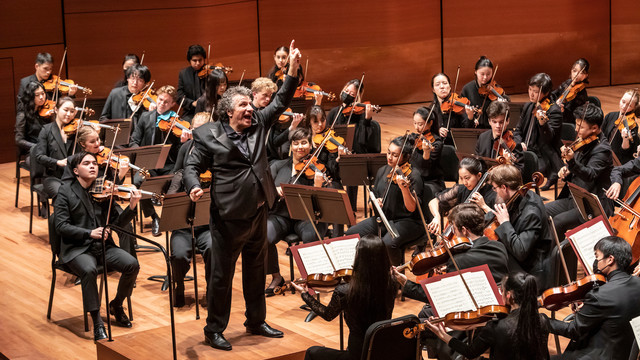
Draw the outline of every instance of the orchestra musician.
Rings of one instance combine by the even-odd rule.
[[[318,346],[314,346],[308,349],[305,355],[305,360],[343,359],[347,360],[359,359],[362,353],[365,335],[370,325],[378,321],[390,319],[393,312],[395,297],[397,293],[397,287],[389,271],[391,265],[385,244],[379,237],[370,235],[361,237],[356,247],[356,252],[353,267],[353,274],[349,282],[338,285],[332,295],[330,302],[326,306],[322,304],[314,297],[309,294],[306,284],[301,286],[292,282],[293,286],[300,292],[303,300],[314,312],[327,321],[331,321],[342,312],[349,330],[347,350],[339,350]]]
[[[602,127],[603,134],[609,140],[612,149],[621,164],[625,164],[633,159],[634,145],[640,144],[640,136],[638,135],[637,116],[640,112],[639,101],[639,94],[633,90],[627,90],[619,101],[619,111],[609,113],[605,116]],[[625,127],[621,114],[626,119],[629,126],[629,130]]]
[[[587,102],[588,96],[586,88],[584,88],[589,81],[588,80],[590,65],[588,61],[584,58],[580,58],[574,62],[571,68],[570,78],[563,82],[557,89],[552,92],[552,98],[556,99],[556,103],[562,108],[563,118],[563,122],[574,124],[576,123],[575,109],[581,106]],[[562,96],[569,86],[575,90],[582,89],[578,91],[575,91],[574,98],[570,100],[566,97],[564,102],[560,102]]]
[[[181,70],[178,77],[178,88],[177,86],[178,97],[177,101],[184,99],[183,108],[184,109],[183,118],[190,120],[196,111],[197,102],[200,97],[205,91],[206,77],[201,79],[199,73],[206,64],[207,60],[207,54],[204,48],[200,45],[190,45],[187,51],[187,60],[190,65]]]
[[[122,65],[123,73],[123,78],[119,80],[114,84],[114,88],[122,87],[123,86],[127,85],[127,80],[126,71],[127,69],[135,64],[139,64],[140,63],[140,59],[136,54],[130,53],[124,56]]]
[[[423,186],[421,176],[414,171],[410,171],[411,167],[408,161],[414,145],[412,141],[408,140],[403,136],[392,139],[387,151],[387,164],[378,170],[373,185],[373,191],[376,197],[373,201],[377,201],[389,222],[390,227],[400,236],[393,238],[386,228],[381,228],[382,238],[388,249],[392,265],[400,265],[402,257],[403,244],[417,240],[424,235],[424,229],[420,222],[420,216],[417,209],[416,201],[421,201]],[[375,215],[363,220],[346,231],[345,235],[360,234],[360,236],[378,234],[379,230]],[[409,168],[408,174],[400,176],[394,172],[404,168]],[[417,194],[417,200],[412,194],[412,189]]]
[[[621,166],[617,166],[612,169],[610,178],[611,182],[611,186],[607,190],[605,194],[608,198],[613,200],[618,199],[621,193],[622,188],[624,180],[637,178],[640,173],[640,158],[637,157],[632,160],[627,162]],[[640,143],[637,148],[637,152],[640,153]]]
[[[521,170],[524,168],[523,158],[524,159],[522,144],[516,141],[512,135],[513,149],[509,145],[509,137],[513,133],[507,129],[505,123],[508,124],[509,120],[506,116],[509,108],[508,103],[501,101],[493,101],[488,107],[486,113],[488,117],[491,129],[482,133],[478,138],[475,149],[475,154],[481,156],[496,159],[500,154],[499,150],[503,150],[504,156],[510,164],[511,162]],[[501,147],[496,150],[496,143]],[[502,136],[502,141],[499,140]],[[509,147],[509,150],[504,149]]]
[[[347,150],[343,142],[342,147],[338,147],[335,152],[330,152],[325,145],[318,155],[319,161],[325,165],[327,170],[327,174],[332,180],[330,187],[342,189],[339,167],[339,156],[346,154]],[[313,138],[317,137],[319,135],[324,136],[329,129],[327,122],[326,113],[322,107],[318,105],[314,105],[308,110],[306,118],[311,129]],[[313,142],[313,147],[316,148],[321,144]]]
[[[475,114],[473,111],[465,107],[465,110],[460,113],[452,111],[446,113],[442,111],[442,103],[450,99],[452,95],[452,90],[449,76],[444,73],[438,73],[433,76],[431,80],[431,85],[434,96],[433,105],[435,107],[433,112],[437,120],[436,125],[438,129],[437,133],[440,137],[444,139],[445,144],[450,145],[454,145],[450,130],[452,128],[468,128],[473,127],[473,121],[468,120],[474,118]]]
[[[30,165],[30,150],[37,144],[39,133],[46,124],[50,122],[50,118],[44,118],[40,116],[39,111],[47,99],[45,90],[43,86],[40,82],[32,81],[26,85],[24,92],[20,100],[20,104],[17,108],[19,109],[16,116],[16,122],[14,130],[15,136],[15,141],[20,150],[21,154],[28,154],[25,160],[28,166]]]
[[[211,113],[217,104],[222,95],[226,91],[228,84],[228,80],[225,72],[220,69],[213,69],[207,75],[205,88],[201,96],[197,99],[195,107],[195,112],[206,112]]]
[[[483,87],[488,88],[492,83],[494,76],[494,66],[490,59],[484,56],[481,56],[475,65],[474,78],[475,79],[464,85],[460,95],[466,98],[470,101],[470,106],[474,107],[478,107],[481,111],[473,117],[469,117],[469,120],[471,120],[477,128],[489,128],[490,126],[487,111],[489,105],[491,101],[488,95],[481,95],[479,90]],[[508,101],[509,99],[507,95],[503,94],[499,100],[502,101]]]
[[[270,284],[265,290],[266,296],[274,296],[273,288],[284,285],[284,279],[281,275],[279,269],[278,254],[276,244],[288,234],[295,233],[299,236],[303,243],[307,243],[318,240],[312,224],[307,220],[295,220],[290,218],[286,203],[283,198],[281,184],[290,184],[297,178],[296,184],[320,187],[325,186],[325,179],[322,172],[315,172],[311,180],[304,174],[298,178],[297,166],[307,160],[312,149],[310,129],[304,128],[297,128],[290,133],[291,155],[288,159],[273,161],[270,165],[270,169],[278,195],[278,200],[269,213],[267,221],[267,239],[268,243],[267,254],[267,274],[271,274],[272,280]],[[327,232],[327,223],[317,223],[316,228],[322,236]],[[299,113],[295,116],[303,117]]]
[[[443,147],[443,142],[442,138],[438,133],[438,126],[436,122],[437,118],[434,114],[429,115],[432,109],[425,107],[420,107],[413,113],[413,123],[416,133],[414,143],[416,143],[416,147],[411,156],[410,161],[413,170],[419,173],[423,182],[423,202],[427,203],[436,196],[434,195],[445,189],[444,176],[440,162],[440,158]],[[421,142],[420,147],[416,142]],[[427,139],[428,136],[432,140]]]
[[[274,83],[276,84],[278,90],[281,88],[284,82],[285,77],[288,73],[290,50],[287,46],[279,46],[274,52],[274,64],[268,73],[267,77]],[[298,82],[297,87],[304,79],[304,72],[302,66],[299,66],[296,74],[294,75],[298,78]]]
[[[127,81],[127,85],[117,88],[112,89],[108,96],[99,119],[102,122],[111,119],[132,119],[132,132],[136,125],[138,117],[145,111],[144,106],[140,106],[136,114],[132,114],[136,107],[134,103],[130,101],[132,96],[142,91],[147,85],[151,78],[151,74],[147,66],[138,64],[134,64],[124,71]],[[151,110],[155,109],[156,104],[152,103],[149,108]]]
[[[237,258],[242,251],[243,290],[247,309],[245,327],[249,333],[270,337],[283,337],[283,332],[272,328],[265,322],[266,308],[264,288],[265,280],[265,268],[267,211],[275,202],[275,188],[268,166],[265,144],[267,131],[271,128],[277,115],[286,109],[293,97],[297,84],[297,72],[301,54],[292,41],[289,70],[283,85],[271,104],[256,112],[251,105],[251,91],[244,87],[233,87],[226,91],[216,108],[217,120],[201,126],[193,132],[194,147],[187,161],[185,171],[185,188],[193,201],[197,201],[203,193],[198,180],[198,174],[210,169],[212,173],[210,226],[212,237],[212,275],[209,287],[207,324],[205,328],[205,341],[214,348],[231,351],[232,346],[222,335],[229,321],[231,306],[231,291]]]
[[[579,140],[573,146],[577,151],[572,150],[572,147],[563,147],[561,151],[566,164],[558,173],[559,177],[578,186],[598,196],[607,216],[611,216],[613,212],[613,203],[605,196],[605,189],[610,188],[610,176],[613,166],[611,148],[608,141],[603,135],[600,127],[603,120],[603,114],[601,109],[593,104],[588,103],[579,107],[575,110],[577,135]],[[566,183],[556,201],[545,204],[548,215],[553,217],[557,233],[561,234],[581,224],[583,220],[572,198],[567,184]]]
[[[100,202],[94,200],[89,192],[98,174],[98,167],[95,155],[85,152],[80,152],[70,157],[69,166],[76,178],[64,182],[54,202],[54,215],[55,230],[61,238],[59,261],[67,266],[80,278],[81,282],[84,311],[90,313],[94,327],[94,340],[106,339],[107,335],[100,313],[100,301],[96,279],[97,275],[96,267],[101,260],[102,252],[102,242],[106,242],[106,265],[109,270],[115,270],[122,273],[114,299],[109,304],[110,312],[115,318],[117,325],[131,328],[131,323],[124,311],[122,303],[132,292],[139,269],[138,261],[124,250],[116,246],[109,231],[103,232],[103,228],[108,224],[121,226],[130,222],[135,215],[135,208],[141,196],[138,190],[132,190],[129,206],[122,212],[117,211],[117,204],[108,200]]]
[[[551,320],[553,333],[569,338],[571,341],[561,356],[553,357],[559,359],[605,359],[628,360],[634,341],[634,334],[629,320],[640,316],[640,309],[637,305],[640,294],[640,278],[630,275],[627,271],[631,263],[632,255],[631,246],[624,240],[615,236],[608,236],[599,240],[594,247],[595,259],[593,265],[593,272],[606,276],[607,282],[590,290],[587,294],[582,304],[574,305],[575,316],[574,320],[570,322]],[[577,122],[579,119],[576,112]]]
[[[18,111],[22,110],[21,106],[25,103],[21,100],[25,93],[28,84],[32,82],[44,83],[46,81],[51,79],[53,68],[53,57],[48,53],[37,53],[35,61],[35,73],[21,79],[17,97],[17,109]],[[70,85],[68,95],[70,97],[74,97],[78,87],[75,84],[71,86]],[[47,94],[47,99],[53,99],[54,96],[53,92]]]

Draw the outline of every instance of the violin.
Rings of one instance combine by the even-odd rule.
[[[474,188],[467,197],[463,203],[470,203],[473,196],[476,193],[481,189],[491,172],[493,167],[486,171],[478,182]],[[442,233],[442,237],[449,240],[453,239],[454,233],[453,224],[450,222]]]
[[[55,113],[55,102],[52,100],[46,100],[44,104],[40,107],[39,114],[40,118],[52,118]]]
[[[202,68],[198,73],[198,75],[200,79],[204,79],[208,76],[210,72],[216,69],[220,69],[221,70],[226,74],[228,75],[229,73],[233,72],[233,68],[224,66],[222,63],[216,63],[215,65],[211,65],[205,64]]]
[[[565,90],[557,101],[561,104],[568,101],[572,101],[576,97],[579,92],[585,89],[586,85],[586,83],[582,82],[578,84],[573,84],[573,81]]]
[[[292,117],[293,116],[297,114],[298,113],[294,113],[291,108],[288,108],[279,116],[278,121],[280,124],[284,124],[290,121]]]
[[[316,172],[322,173],[324,180],[328,182],[329,180],[325,173],[326,168],[324,164],[320,163],[316,156],[304,159],[295,165],[294,168],[297,173],[300,173],[304,168],[304,176],[310,179],[314,179]]]
[[[433,149],[433,145],[435,141],[435,137],[430,133],[432,132],[428,131],[422,134],[421,134],[416,138],[415,143],[415,148],[418,150],[422,151],[423,149],[423,142],[425,141],[428,143],[427,146]]]
[[[131,97],[131,99],[137,106],[141,101],[143,107],[148,110],[150,105],[152,104],[156,104],[157,102],[157,96],[154,89],[151,89],[147,92],[147,90],[143,88],[141,91]],[[147,94],[145,97],[145,93],[147,93]]]
[[[495,152],[496,156],[499,160],[502,159],[501,163],[510,163],[515,160],[515,156],[513,153],[513,151],[517,145],[514,139],[511,129],[503,132],[502,136],[494,141],[493,148],[494,153]]]
[[[566,161],[565,157],[568,150],[569,149],[574,152],[575,152],[594,141],[598,140],[598,136],[596,134],[592,134],[592,135],[588,137],[585,139],[578,137],[573,143],[568,146],[562,148],[562,156]]]
[[[87,116],[91,116],[95,115],[95,111],[91,108],[87,107],[84,108],[80,107],[75,107],[76,112],[80,112],[79,113],[84,111],[84,114]]]
[[[69,92],[69,87],[76,85],[78,89],[82,91],[85,94],[90,95],[92,94],[92,90],[88,88],[77,85],[73,80],[68,79],[66,80],[62,80],[56,75],[52,74],[49,80],[48,80],[43,83],[46,92],[53,92],[57,84],[58,85],[58,89],[61,93],[65,94]]]
[[[276,80],[283,81],[284,81],[286,73],[285,74],[286,69],[284,68],[280,69],[279,69],[276,71],[274,77],[275,75]]]
[[[408,182],[410,181],[409,179],[409,175],[410,175],[412,171],[410,162],[406,161],[403,165],[395,167],[395,171],[391,171],[387,176],[387,178],[397,184],[398,178],[400,178]]]
[[[443,113],[449,113],[451,110],[455,113],[460,114],[468,108],[474,111],[474,113],[479,113],[480,109],[477,106],[473,107],[470,106],[470,100],[455,93],[452,93],[448,98],[448,100],[443,101],[441,105],[441,109]]]
[[[381,111],[381,107],[377,105],[372,105],[367,101],[363,102],[365,103],[357,103],[350,105],[346,107],[342,110],[342,114],[346,116],[350,115],[353,108],[353,113],[357,115],[363,114],[364,113],[366,109],[366,105],[371,105],[372,112],[378,113]]]
[[[506,100],[504,96],[504,89],[497,84],[494,79],[488,84],[486,84],[479,87],[478,93],[483,96],[487,96],[492,101],[498,100],[498,99],[502,100]]]
[[[487,322],[493,319],[506,317],[509,313],[509,307],[502,305],[488,305],[475,310],[469,311],[453,312],[448,314],[443,317],[429,321],[432,323],[444,322],[447,327],[455,328],[457,330],[470,330],[482,326]],[[405,337],[410,339],[416,337],[419,333],[428,329],[426,323],[420,323],[413,327],[404,329],[403,334]]]
[[[178,115],[174,113],[175,115],[171,116],[167,116],[165,120],[162,116],[159,116],[160,121],[158,123],[158,128],[163,132],[167,132],[170,130],[176,137],[181,137],[184,130],[188,133],[191,133],[190,126],[191,125],[188,121],[184,120],[180,120]]]
[[[591,274],[581,279],[562,286],[551,288],[544,291],[538,298],[539,305],[551,311],[557,311],[570,304],[585,298],[586,294],[594,288],[607,282],[606,279],[602,274]]]
[[[616,199],[616,203],[621,204],[621,210],[616,214],[609,218],[610,224],[616,235],[622,238],[630,244],[632,249],[632,263],[635,263],[640,257],[640,201],[637,200],[640,196],[640,177],[637,177],[630,185],[622,201]]]
[[[275,295],[285,295],[286,291],[295,290],[292,283],[299,285],[307,284],[308,287],[319,288],[329,288],[337,286],[340,282],[342,276],[334,276],[334,274],[312,274],[307,277],[307,279],[301,278],[297,279],[293,281],[288,281],[284,284],[280,286],[275,287],[273,291]],[[344,278],[347,282],[352,274],[352,270],[341,270],[344,272],[350,272]]]
[[[210,184],[212,180],[212,174],[210,170],[206,170],[206,171],[200,174],[199,176],[201,185],[205,186],[206,185]]]
[[[338,149],[343,149],[348,155],[352,152],[344,146],[345,142],[344,138],[336,135],[334,130],[329,129],[321,133],[314,135],[312,140],[315,146],[315,147],[319,147],[324,141],[328,135],[328,139],[325,143],[325,147],[329,152],[334,153],[338,151]]]
[[[298,86],[294,95],[295,98],[300,98],[304,97],[306,101],[307,100],[313,100],[316,93],[322,94],[323,96],[328,98],[330,101],[334,101],[336,98],[336,94],[329,92],[330,93],[325,92],[316,84],[304,81]]]
[[[445,264],[449,261],[449,256],[444,245],[440,245],[431,250],[426,251],[413,256],[411,260],[406,263],[401,265],[396,268],[399,272],[405,269],[409,269],[414,275],[418,276],[426,274],[432,270]],[[472,247],[472,243],[468,238],[462,237],[455,237],[450,240],[444,240],[452,253],[458,253],[469,249]]]
[[[114,131],[116,129],[112,126],[108,125],[99,123],[99,121],[95,120],[83,120],[76,118],[68,124],[64,126],[62,130],[64,131],[67,136],[75,134],[79,128],[85,125],[92,126],[97,130],[104,128]]]
[[[625,128],[629,134],[631,130],[637,127],[636,114],[633,112],[628,113],[630,114],[624,115],[621,113],[617,120],[616,119],[615,124],[618,130],[621,131]]]
[[[149,171],[144,168],[139,167],[131,163],[129,157],[124,155],[119,156],[114,154],[111,155],[111,159],[109,160],[110,149],[106,147],[102,147],[103,149],[96,155],[96,159],[99,166],[109,164],[110,167],[114,169],[119,169],[119,161],[124,161],[129,163],[129,167],[133,170],[138,172],[143,179],[150,177]]]
[[[101,187],[101,191],[92,194],[95,201],[104,201],[110,198],[112,195],[118,199],[122,201],[126,200],[130,200],[131,196],[131,192],[134,190],[139,190],[132,184],[126,184],[114,186],[112,181],[106,180],[101,184],[97,183],[98,187]],[[140,191],[142,195],[148,195],[157,200],[161,202],[164,198],[164,195],[158,194],[143,190]]]

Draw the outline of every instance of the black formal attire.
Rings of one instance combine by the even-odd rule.
[[[479,124],[476,128],[490,128],[489,121],[487,114],[487,109],[491,101],[488,96],[484,96],[479,94],[479,86],[476,80],[473,80],[465,84],[460,94],[463,97],[467,98],[470,102],[470,106],[476,106],[483,111],[477,116],[476,114]],[[504,92],[503,97],[509,100],[508,96]],[[473,123],[473,119],[468,119]]]
[[[338,350],[319,346],[315,346],[308,349],[305,355],[306,360],[342,359],[347,360],[353,360],[360,359],[364,343],[364,339],[367,329],[373,323],[367,324],[359,324],[359,322],[349,310],[348,298],[349,284],[342,284],[335,288],[330,301],[326,307],[308,293],[302,293],[302,298],[309,307],[317,314],[325,320],[330,321],[337,317],[343,310],[345,321],[349,329],[349,335],[346,350]],[[383,318],[378,321],[391,319],[394,303],[395,292],[387,290],[387,294],[386,298],[378,299],[378,301],[385,301],[387,311]]]
[[[386,176],[392,171],[392,167],[385,165],[379,169],[374,180],[373,189],[376,198],[384,198],[385,193],[388,189],[384,202],[381,208],[391,227],[399,236],[394,239],[384,226],[381,229],[383,241],[387,247],[392,265],[399,265],[402,260],[403,245],[411,242],[425,236],[424,227],[421,221],[417,205],[415,211],[411,212],[405,208],[402,192],[398,184],[394,182],[388,187],[390,179]],[[360,234],[360,236],[371,235],[377,235],[379,230],[375,215],[364,220],[348,229],[345,234],[349,235]],[[423,186],[421,177],[417,173],[412,171],[409,176],[410,186],[410,191],[415,189],[418,199],[415,201],[421,201]],[[370,200],[377,201],[375,198]]]
[[[478,138],[475,149],[475,154],[481,156],[495,159],[498,155],[494,148],[494,142],[498,139],[493,137],[493,134],[491,130],[487,130],[481,134]],[[523,160],[524,158],[522,146],[520,142],[516,142],[515,148],[511,151],[515,157],[515,161],[512,165],[516,166],[521,172],[524,168],[524,164]]]
[[[552,275],[545,271],[548,254],[552,246],[552,235],[549,227],[545,208],[542,199],[534,191],[527,191],[524,197],[520,196],[514,201],[509,209],[510,220],[499,225],[495,232],[499,239],[505,246],[509,255],[509,268],[511,272],[518,271],[523,271],[536,277],[540,291],[552,286]]]
[[[552,328],[551,332],[572,339],[560,359],[604,359],[627,360],[631,351],[634,340],[634,335],[629,321],[640,315],[640,308],[637,303],[640,298],[640,279],[632,276],[620,270],[615,270],[608,274],[606,283],[594,288],[586,295],[583,306],[575,315],[575,319],[569,323],[557,320],[551,320]]]
[[[606,197],[604,189],[608,189],[611,183],[610,176],[613,165],[610,145],[602,133],[598,139],[582,147],[574,154],[574,158],[567,163],[567,167],[570,173],[565,180],[579,186],[598,197],[607,216],[611,216],[613,212],[613,202]],[[557,233],[561,236],[567,231],[576,227],[584,221],[575,205],[567,184],[565,184],[557,200],[546,204],[547,214],[553,217]]]
[[[132,122],[131,127],[131,134],[136,127],[139,117],[147,110],[141,105],[136,114],[133,114],[133,110],[128,103],[129,98],[133,95],[128,89],[128,86],[124,86],[112,89],[108,96],[99,119],[102,122],[111,119],[131,119]]]
[[[64,167],[57,166],[57,161],[64,159],[72,154],[75,143],[75,134],[68,136],[66,142],[63,141],[61,131],[56,121],[51,122],[51,123],[44,125],[39,135],[37,145],[31,152],[35,151],[35,160],[44,168],[43,183],[44,190],[50,198],[55,197],[62,182],[62,178],[64,171]]]
[[[107,224],[107,216],[109,209],[109,201],[97,202],[92,199],[87,189],[83,188],[76,179],[66,182],[60,187],[59,193],[54,202],[54,221],[56,230],[61,238],[61,244],[59,258],[61,263],[66,264],[81,280],[84,310],[88,312],[99,310],[100,302],[96,280],[98,274],[96,268],[101,261],[102,251],[101,240],[92,239],[90,235],[92,230]],[[136,259],[124,250],[116,246],[111,236],[106,241],[106,253],[107,269],[116,270],[122,273],[115,298],[120,303],[131,294],[139,269],[139,265]],[[109,223],[118,226],[125,225],[133,219],[136,213],[128,207],[120,213],[117,211],[118,205],[113,201],[110,216]]]
[[[440,163],[440,158],[444,144],[440,136],[434,135],[435,140],[432,144],[433,148],[430,153],[430,158],[426,161],[423,157],[423,150],[417,149],[413,152],[410,161],[412,168],[412,170],[419,174],[423,182],[423,194],[422,198],[423,212],[427,218],[432,217],[427,207],[428,202],[435,197],[435,195],[445,189],[444,176]],[[421,141],[419,138],[417,141]]]
[[[458,204],[465,203],[471,194],[472,191],[468,189],[462,184],[458,184],[436,195],[439,205],[439,211],[444,216],[454,207]],[[483,196],[485,202],[489,207],[493,208],[496,198],[496,194],[493,190],[491,185],[485,183],[478,189],[478,193]]]
[[[538,158],[538,170],[548,178],[552,175],[557,176],[557,172],[563,165],[560,154],[560,149],[562,145],[561,133],[562,129],[562,113],[560,107],[554,103],[549,108],[546,112],[548,120],[544,125],[540,125],[540,123],[534,114],[536,111],[536,103],[529,102],[524,105],[520,116],[520,120],[513,133],[514,139],[517,144],[525,143],[527,146],[527,150],[536,154]],[[529,142],[526,141],[530,133]]]
[[[16,144],[19,149],[21,154],[27,154],[27,158],[25,160],[28,166],[30,166],[30,151],[37,143],[39,134],[42,129],[47,123],[51,122],[51,120],[40,117],[36,111],[31,117],[27,112],[23,110],[17,113],[16,118],[16,122],[14,130]]]
[[[267,141],[267,155],[270,162],[274,161],[287,159],[289,156],[290,145],[289,138],[289,131],[290,123],[276,123],[270,130]]]
[[[446,128],[450,130],[452,128],[474,128],[474,123],[468,119],[466,112],[464,111],[459,114],[451,111],[451,117],[449,114],[442,111],[440,102],[437,96],[434,94],[432,106],[434,107],[433,112],[437,120],[437,126],[434,134],[439,134],[439,128]],[[451,131],[449,131],[447,136],[444,140],[444,144],[455,146],[452,136]]]
[[[274,65],[269,72],[267,76],[269,78],[275,83],[279,90],[283,85],[284,81],[276,76],[276,72],[279,70],[275,64]],[[304,79],[304,74],[303,67],[299,66],[296,78],[298,83],[294,86],[298,86]],[[289,64],[286,64],[282,70],[285,75],[288,74]]]
[[[605,117],[602,126],[602,131],[604,135],[610,143],[613,151],[621,164],[625,164],[633,159],[633,155],[635,152],[637,144],[640,144],[640,137],[638,134],[638,128],[637,126],[631,129],[631,134],[630,145],[628,149],[622,149],[622,136],[620,131],[615,124],[620,114],[619,110],[618,112],[610,112]]]
[[[575,124],[576,120],[575,116],[573,114],[574,110],[587,102],[588,97],[586,88],[576,94],[576,97],[570,101],[564,101],[563,122]],[[556,100],[560,98],[565,90],[571,83],[571,79],[567,79],[555,90],[551,94],[552,99]],[[589,83],[586,80],[585,83]]]
[[[177,92],[179,97],[178,102],[184,99],[182,107],[184,110],[183,118],[191,119],[196,112],[196,108],[191,104],[195,101],[198,100],[205,90],[206,78],[202,79],[198,76],[198,71],[194,70],[190,65],[179,72]]]
[[[193,131],[194,147],[186,163],[184,182],[188,194],[199,185],[198,174],[208,169],[212,172],[210,229],[212,236],[212,272],[208,294],[208,314],[205,334],[220,333],[226,329],[230,316],[232,283],[237,259],[242,251],[243,257],[242,265],[243,291],[247,309],[245,326],[254,328],[265,322],[266,308],[264,291],[267,214],[268,208],[272,206],[276,197],[275,187],[269,169],[265,150],[266,134],[276,116],[282,113],[292,100],[297,79],[287,76],[285,83],[276,95],[272,103],[260,112],[254,111],[251,126],[239,134],[230,127],[226,118],[200,126]]]
[[[307,220],[296,220],[290,218],[286,203],[284,199],[279,197],[274,206],[270,211],[267,222],[267,238],[268,244],[267,267],[267,274],[279,273],[279,266],[277,249],[276,244],[287,235],[295,232],[305,244],[318,240],[312,224]],[[297,175],[294,175],[292,158],[271,162],[270,169],[276,186],[293,183]],[[295,184],[311,186],[314,186],[314,180],[306,178],[303,174]],[[316,226],[320,234],[323,235],[327,232],[327,223],[318,223]]]
[[[631,178],[633,181],[640,173],[640,158],[636,158],[620,166],[615,167],[612,169],[610,178],[612,183],[616,183],[623,184],[623,179]]]
[[[19,112],[23,110],[25,105],[22,100],[27,86],[30,82],[36,82],[42,84],[51,78],[51,74],[49,78],[45,80],[39,81],[35,73],[21,79],[18,93],[17,98],[17,105],[16,110]],[[49,91],[51,92],[46,92],[47,99],[51,100],[53,97],[54,91]],[[75,97],[74,95],[70,97]]]

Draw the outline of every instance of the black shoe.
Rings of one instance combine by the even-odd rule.
[[[247,333],[273,338],[281,338],[284,336],[283,332],[278,330],[271,327],[267,324],[266,323],[262,323],[262,324],[255,328],[251,328],[247,327],[246,329]]]
[[[222,333],[213,333],[209,335],[205,333],[205,344],[217,349],[228,351],[232,350],[232,346],[224,337]]]
[[[94,327],[94,341],[98,341],[100,340],[107,339],[108,337],[105,327],[103,324],[101,324]]]
[[[285,281],[283,277],[280,277],[280,281],[273,287],[272,288],[270,283],[269,287],[265,289],[265,293],[266,297],[271,297],[275,295],[274,290],[275,288],[283,286],[285,283]]]
[[[125,313],[122,305],[116,306],[112,300],[109,305],[110,313],[114,316],[116,323],[120,326],[130,328],[133,326]]]
[[[183,283],[182,286],[178,285],[176,287],[174,291],[174,300],[173,305],[174,307],[179,308],[185,306],[184,285]]]
[[[553,177],[549,177],[546,182],[545,185],[540,188],[541,191],[545,191],[549,190],[552,186],[557,184],[558,178],[557,176],[551,176]]]
[[[161,235],[160,231],[159,222],[159,217],[155,216],[152,219],[152,235],[156,237]]]

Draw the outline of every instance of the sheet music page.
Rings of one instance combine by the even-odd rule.
[[[427,283],[425,287],[432,301],[432,305],[440,317],[442,317],[452,312],[462,311],[475,310],[473,302],[466,289],[462,280],[459,276],[453,276],[431,283]],[[480,307],[488,305],[495,305],[499,304],[484,271],[463,273],[464,278],[472,293],[476,301]]]
[[[337,269],[353,269],[353,264],[355,259],[356,247],[359,241],[358,237],[357,238],[349,239],[334,241],[327,245],[328,251],[332,261],[336,268]]]
[[[606,227],[603,221],[600,221],[589,227],[582,229],[571,236],[574,245],[584,263],[584,266],[588,268],[588,272],[592,275],[592,265],[595,259],[594,247],[597,242],[604,237],[612,235]]]
[[[298,248],[298,253],[308,275],[311,274],[332,274],[334,271],[330,261],[325,251],[321,245],[316,245],[318,246],[313,246]]]
[[[636,317],[630,321],[631,326],[637,342],[640,343],[640,317]]]

